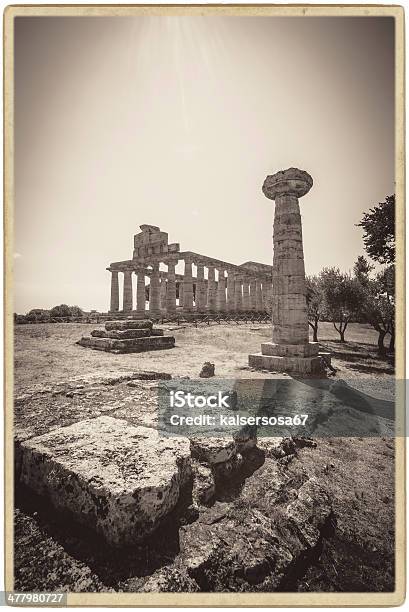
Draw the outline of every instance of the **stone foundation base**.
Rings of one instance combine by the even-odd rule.
[[[126,353],[136,353],[154,350],[159,350],[172,348],[176,345],[174,336],[163,336],[163,330],[153,329],[152,321],[148,320],[141,321],[131,320],[116,320],[114,321],[107,321],[104,329],[93,330],[90,337],[83,337],[76,343],[82,346],[93,349],[117,354]]]
[[[278,372],[284,372],[303,375],[314,374],[318,374],[324,372],[323,356],[327,364],[332,361],[329,353],[319,354],[319,344],[316,342],[309,342],[302,344],[278,344],[271,342],[266,342],[261,344],[261,353],[249,355],[249,366],[257,369],[261,369]]]
[[[319,355],[311,357],[290,357],[267,355],[260,354],[249,354],[249,366],[253,368],[278,372],[285,372],[293,374],[299,374],[303,375],[316,374],[323,372],[323,366],[321,357]]]
[[[318,356],[319,346],[318,342],[310,342],[303,344],[276,344],[272,342],[261,343],[261,351],[262,355],[285,357],[314,357]]]
[[[114,353],[116,354],[127,353],[136,353],[154,350],[170,349],[174,347],[175,343],[175,338],[172,336],[149,336],[151,337],[136,338],[119,340],[110,338],[88,337],[83,337],[78,343],[79,345],[96,350]]]

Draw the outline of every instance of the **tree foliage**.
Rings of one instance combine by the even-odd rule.
[[[327,316],[333,323],[334,327],[340,335],[340,341],[345,343],[345,334],[348,324],[359,312],[363,297],[362,287],[358,280],[347,274],[343,273],[337,268],[324,268],[320,275],[325,302]]]
[[[307,296],[308,322],[313,331],[313,341],[318,343],[318,330],[319,322],[323,320],[325,312],[325,299],[321,277],[319,276],[312,276],[306,277]]]
[[[360,310],[362,316],[378,333],[378,353],[383,356],[386,352],[384,344],[385,336],[389,333],[391,337],[390,346],[390,350],[394,351],[394,338],[395,328],[394,324],[395,302],[395,275],[394,266],[391,265],[378,272],[374,278],[369,277],[369,270],[364,270],[357,260],[354,269],[356,278],[361,285],[363,297]]]
[[[364,214],[361,221],[358,226],[363,228],[364,234],[363,238],[366,251],[371,259],[379,263],[389,265],[393,263],[395,259],[395,195],[386,196],[385,202],[381,202]]]

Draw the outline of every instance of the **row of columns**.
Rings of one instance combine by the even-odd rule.
[[[184,312],[203,311],[221,312],[258,311],[270,310],[271,304],[272,284],[257,278],[249,278],[232,271],[227,271],[227,279],[225,275],[226,269],[218,268],[218,282],[216,279],[214,266],[208,266],[208,277],[206,282],[204,275],[204,264],[197,264],[197,276],[193,278],[191,262],[185,262],[185,269],[183,281],[176,281],[175,263],[170,261],[166,277],[160,275],[159,264],[153,264],[150,273],[149,314],[153,316],[160,316],[163,311],[169,314],[176,314],[176,287],[179,282],[179,305]],[[145,282],[146,270],[134,271],[137,277],[136,288],[136,312],[141,315],[145,315]],[[133,271],[125,269],[123,284],[123,312],[129,312],[133,311],[133,290],[132,277]],[[111,269],[111,299],[110,308],[112,312],[119,311],[119,271]],[[194,282],[196,286],[196,293],[194,301]]]

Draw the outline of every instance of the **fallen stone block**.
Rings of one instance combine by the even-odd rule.
[[[91,331],[91,336],[94,337],[104,338],[119,339],[117,340],[126,339],[130,339],[134,338],[147,337],[151,335],[151,330],[148,328],[144,329],[137,329],[115,330],[108,331],[98,329]]]
[[[214,364],[210,362],[205,362],[203,365],[199,375],[200,378],[209,378],[214,376],[215,374],[215,364]]]
[[[133,427],[123,420],[102,416],[95,419],[86,420],[25,441],[20,444],[20,456],[21,462],[20,481],[38,494],[46,497],[53,507],[70,515],[77,521],[95,530],[110,544],[116,546],[130,545],[141,540],[156,529],[160,520],[172,510],[178,501],[181,490],[191,479],[190,448],[187,438],[162,438],[156,430],[145,427]]]
[[[153,322],[149,320],[118,320],[116,321],[107,321],[105,324],[105,328],[107,331],[116,330],[141,329],[152,329],[153,325]]]
[[[160,329],[156,329],[152,328],[150,334],[152,336],[164,336],[164,331]]]

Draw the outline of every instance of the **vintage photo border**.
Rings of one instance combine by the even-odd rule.
[[[17,5],[5,7],[4,15],[3,43],[4,53],[3,79],[4,91],[4,260],[5,279],[4,290],[5,383],[4,412],[5,484],[5,589],[13,591],[13,355],[13,256],[14,222],[14,104],[13,55],[14,47],[13,26],[14,18],[22,16],[111,16],[165,15],[192,16],[197,15],[250,16],[361,17],[382,16],[395,18],[395,168],[396,190],[396,319],[398,332],[396,336],[396,379],[405,381],[405,228],[404,71],[404,8],[396,5],[148,5],[128,6],[112,5]],[[403,603],[405,595],[405,559],[406,549],[405,526],[405,437],[397,437],[395,448],[395,502],[396,518],[395,547],[396,590],[390,593],[325,593],[137,593],[68,593],[67,606],[164,606],[173,607],[196,606],[274,606],[396,606]],[[404,385],[397,385],[396,405],[403,419],[405,408]]]

